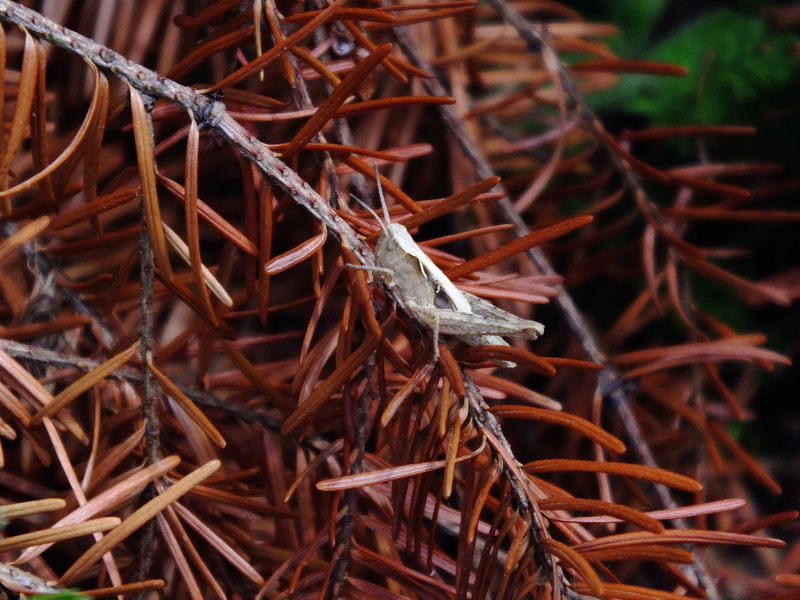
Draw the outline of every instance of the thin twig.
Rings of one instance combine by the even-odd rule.
[[[0,339],[0,348],[11,356],[55,368],[71,368],[83,372],[87,372],[100,366],[102,362],[80,357],[69,356],[61,353],[36,346],[5,339]],[[132,369],[125,367],[115,370],[112,375],[135,384],[141,384],[141,375]]]
[[[295,102],[300,109],[315,109],[305,79],[301,76],[296,57],[288,51],[285,55],[294,74],[294,79],[292,90]],[[324,151],[322,155],[322,162],[325,166],[329,174],[329,182],[331,186],[330,195],[330,200],[333,206],[337,207],[342,200],[342,191],[343,187],[338,173],[334,166],[333,160],[330,152]],[[273,13],[276,22],[281,34],[285,36],[283,29],[283,17],[272,0],[265,0],[265,8]],[[316,135],[314,139],[321,143],[326,143],[325,136],[321,132]],[[326,93],[330,93],[332,87],[326,83],[325,87]],[[337,119],[337,123],[345,123],[345,119]],[[278,40],[273,40],[276,44]]]
[[[148,364],[156,358],[154,299],[155,271],[154,255],[150,234],[145,217],[145,211],[142,207],[141,216],[140,253],[140,344],[143,375],[142,379],[143,395],[143,403],[145,422],[146,456],[151,465],[160,461],[160,435],[158,389],[156,381]],[[150,108],[148,106],[147,117],[152,145],[152,125]]]
[[[30,241],[20,246],[20,254],[25,260],[26,265],[31,264],[30,258],[36,253],[35,265],[43,277],[54,276],[54,284],[57,292],[67,300],[77,314],[89,316],[92,320],[93,331],[103,345],[107,348],[112,348],[116,340],[116,335],[102,317],[95,309],[84,301],[77,293],[60,283],[68,280],[55,263],[41,249],[37,249]],[[0,234],[7,238],[20,230],[14,223],[5,221],[0,224]]]
[[[149,232],[145,223],[144,210],[142,210],[140,244],[141,257],[140,278],[141,283],[140,292],[141,323],[140,338],[143,371],[142,380],[146,446],[145,454],[151,465],[160,461],[160,436],[158,391],[154,376],[148,365],[148,360],[153,360],[155,345],[153,293],[155,274],[154,259]],[[156,519],[152,519],[143,526],[139,539],[138,559],[133,578],[134,583],[147,580],[155,548],[155,541],[158,524]],[[146,487],[145,495],[152,495],[156,488],[151,484]]]
[[[345,491],[342,503],[343,507],[339,530],[336,537],[336,548],[330,571],[331,572],[324,597],[333,599],[341,597],[341,588],[346,578],[356,522],[357,502],[360,490],[353,488]],[[355,454],[350,465],[349,474],[357,474],[363,471],[370,413],[369,408],[372,402],[372,389],[371,381],[374,368],[374,352],[365,373],[365,378],[368,382],[358,399],[355,412],[354,450]]]
[[[545,524],[535,501],[527,493],[525,479],[519,471],[519,464],[514,457],[513,451],[494,415],[490,412],[479,390],[472,380],[462,371],[470,414],[475,424],[492,443],[494,449],[502,459],[501,464],[505,476],[508,481],[521,515],[531,523],[530,535],[534,552],[543,582],[555,575],[558,579],[563,581],[562,571],[555,563],[552,557],[545,550],[541,540],[547,536]]]
[[[56,368],[69,368],[86,373],[100,366],[103,362],[63,354],[36,346],[9,340],[0,340],[0,349],[14,357]],[[276,432],[280,431],[282,421],[269,415],[226,401],[213,393],[179,385],[178,388],[197,405],[221,411],[230,417],[246,422],[258,424],[265,428]],[[143,381],[141,373],[130,368],[124,367],[113,371],[109,376],[123,380],[137,386],[143,386]],[[317,450],[323,449],[327,443],[313,435],[305,436],[301,443]]]
[[[140,345],[142,364],[143,409],[145,422],[145,456],[150,464],[155,464],[161,459],[160,442],[160,426],[158,386],[153,373],[149,366],[155,359],[156,345],[154,295],[156,265],[151,236],[144,201],[141,209],[140,252]],[[154,554],[158,521],[153,518],[148,521],[141,530],[137,555],[139,559],[133,576],[133,582],[140,582],[148,578]],[[149,143],[151,148],[155,145],[152,119],[152,107],[154,102],[148,97],[142,97],[145,102]],[[144,496],[152,496],[157,491],[152,482],[145,490]],[[135,600],[139,600],[141,594],[135,594]]]
[[[347,146],[355,146],[349,122],[345,119],[339,118],[334,120],[333,131],[337,143]],[[369,192],[366,178],[361,173],[354,171],[350,176],[350,183],[355,188],[357,196],[362,199],[369,198]],[[341,180],[334,168],[330,175],[332,182],[332,197],[337,191],[334,186]],[[314,40],[317,45],[322,45],[324,42],[324,32],[319,28],[314,34]],[[308,4],[313,3],[316,10],[323,10],[326,6],[319,0],[314,0]],[[337,30],[344,31],[344,27],[339,23],[333,22],[333,36]],[[324,85],[325,94],[328,95],[333,91],[333,87],[327,81]],[[327,50],[323,56],[331,57],[331,52]]]

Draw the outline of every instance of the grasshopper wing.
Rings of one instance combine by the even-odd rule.
[[[533,340],[541,336],[544,332],[544,325],[538,322],[520,318],[497,307],[489,302],[471,294],[462,291],[463,296],[466,298],[474,314],[489,319],[493,319],[502,324],[494,333]]]

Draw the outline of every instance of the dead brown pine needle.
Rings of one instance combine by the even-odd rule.
[[[334,116],[337,111],[347,99],[358,87],[390,53],[392,49],[392,44],[385,44],[375,49],[366,59],[362,61],[343,78],[341,82],[318,108],[311,119],[305,124],[295,136],[284,153],[285,157],[291,156],[313,138]]]
[[[337,478],[323,480],[317,483],[316,488],[322,491],[338,491],[369,486],[423,474],[446,467],[448,460],[438,460],[412,464],[344,476]],[[468,454],[455,459],[455,463],[460,463],[473,458],[483,451],[483,444],[480,448]]]
[[[34,545],[56,542],[94,533],[107,531],[119,525],[122,521],[117,517],[104,517],[73,525],[50,528],[29,533],[10,537],[0,541],[0,551],[5,552],[11,551]]]
[[[529,473],[566,472],[582,471],[587,472],[616,474],[650,481],[685,491],[696,493],[703,489],[702,485],[694,479],[663,469],[643,465],[615,462],[599,462],[584,460],[560,459],[548,459],[526,463],[522,468]]]
[[[85,375],[61,392],[32,418],[31,422],[35,425],[45,418],[53,415],[75,399],[129,361],[138,351],[139,346],[138,342],[131,347],[108,360]]]
[[[565,426],[578,432],[610,451],[619,454],[625,452],[625,445],[616,437],[591,422],[570,413],[518,405],[501,405],[492,407],[490,411],[497,416],[533,420]]]
[[[103,555],[143,525],[168,506],[218,470],[221,465],[221,461],[213,460],[189,474],[137,510],[123,522],[88,550],[65,572],[60,581],[61,585],[68,585],[88,568],[101,559]]]
[[[522,252],[568,233],[586,225],[593,220],[592,216],[575,217],[541,230],[535,231],[523,237],[513,241],[497,249],[447,270],[445,274],[452,280],[460,278]]]

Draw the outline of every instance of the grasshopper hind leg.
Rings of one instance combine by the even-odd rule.
[[[444,333],[454,335],[469,345],[493,345],[506,346],[510,345],[503,338],[498,335],[475,332],[475,323],[481,324],[486,318],[457,311],[421,306],[416,303],[409,303],[408,308],[433,330],[434,354],[435,361],[439,359],[438,343],[440,334]],[[503,368],[512,368],[517,365],[511,361],[497,360],[494,363]]]

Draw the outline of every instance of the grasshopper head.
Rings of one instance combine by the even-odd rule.
[[[378,239],[376,247],[376,255],[378,263],[383,267],[390,268],[408,256],[420,252],[417,246],[404,226],[396,223],[389,223],[383,230]]]

